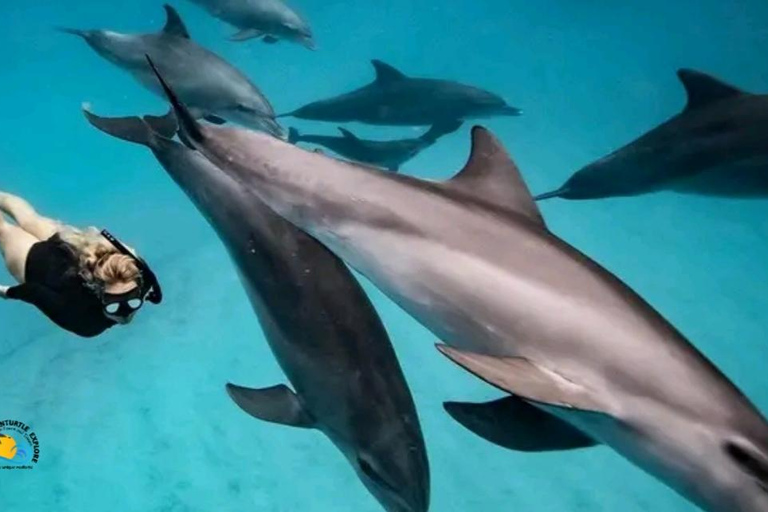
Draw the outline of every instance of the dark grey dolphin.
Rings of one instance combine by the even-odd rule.
[[[682,112],[629,144],[578,171],[560,189],[540,195],[535,199],[558,197],[569,199],[592,199],[619,196],[630,196],[665,190],[694,194],[739,197],[768,197],[768,95],[758,95],[747,93],[706,74],[686,69],[677,72],[689,96],[687,105]]]
[[[338,137],[322,135],[303,135],[293,127],[289,131],[288,141],[292,143],[305,142],[323,146],[346,158],[358,162],[385,168],[397,172],[402,165],[436,143],[438,139],[445,135],[456,131],[461,125],[461,121],[453,121],[445,124],[435,125],[420,137],[387,141],[369,140],[361,139],[345,128],[339,127],[342,136]]]
[[[298,43],[310,49],[315,49],[312,32],[308,23],[282,0],[190,0],[205,9],[214,16],[238,28],[239,32],[232,37],[232,41],[243,41],[260,37],[266,43],[275,43],[282,39]]]
[[[245,75],[221,58],[192,41],[184,24],[176,11],[166,4],[167,23],[161,32],[148,34],[124,34],[103,30],[60,29],[66,32],[80,36],[100,55],[113,64],[127,71],[144,86],[162,96],[162,90],[146,61],[145,55],[149,55],[166,70],[169,81],[195,114],[218,124],[228,120],[278,136],[284,135],[282,129],[275,120],[274,110],[263,94]]]
[[[374,82],[352,92],[306,105],[290,113],[277,117],[290,116],[304,119],[334,122],[359,122],[377,125],[412,126],[424,126],[453,121],[496,116],[518,116],[522,111],[510,106],[499,96],[484,90],[452,81],[409,77],[388,64],[378,60],[372,60],[377,75]]]
[[[238,269],[241,279],[271,348],[295,391],[283,385],[258,390],[227,384],[228,395],[245,411],[259,419],[292,426],[318,429],[328,436],[349,461],[363,483],[388,512],[426,512],[429,504],[429,469],[425,446],[413,400],[383,324],[361,287],[344,264],[319,243],[282,219],[252,194],[195,151],[166,138],[174,134],[177,125],[172,117],[107,119],[87,114],[90,123],[113,136],[148,146],[167,172],[189,197],[219,235]]]
[[[708,512],[765,512],[768,508],[768,423],[750,401],[671,324],[614,275],[549,231],[519,171],[499,142],[487,130],[474,128],[472,154],[464,169],[446,183],[425,181],[394,173],[384,173],[328,158],[259,133],[198,124],[167,88],[182,124],[185,140],[262,199],[271,209],[314,236],[377,285],[381,290],[454,349],[442,348],[457,362],[521,400],[563,420],[613,449]],[[547,439],[542,428],[537,446],[560,443],[559,438]],[[538,432],[528,424],[528,433]]]

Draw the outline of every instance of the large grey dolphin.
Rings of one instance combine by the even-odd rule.
[[[164,5],[168,21],[161,32],[146,34],[125,34],[104,30],[60,29],[66,32],[80,36],[101,56],[113,64],[128,72],[143,85],[157,94],[162,95],[162,90],[146,61],[145,55],[149,55],[166,70],[167,78],[195,114],[218,124],[228,120],[281,137],[283,130],[276,121],[274,110],[262,92],[241,72],[221,58],[191,40],[187,29],[177,12],[170,5]]]
[[[346,158],[362,163],[385,168],[391,171],[398,171],[402,165],[433,145],[442,137],[457,130],[461,125],[461,121],[455,121],[444,124],[435,125],[419,137],[386,141],[361,139],[347,129],[339,127],[342,136],[310,135],[301,134],[296,128],[289,129],[288,141],[292,143],[304,142],[323,146]]]
[[[625,146],[576,172],[559,189],[540,195],[537,199],[556,197],[567,199],[592,199],[619,196],[631,196],[665,190],[694,194],[739,197],[766,197],[768,193],[768,95],[750,94],[701,72],[683,69],[677,73],[688,95],[687,105],[682,112]]]
[[[708,512],[765,512],[768,508],[768,423],[750,401],[675,328],[617,277],[549,231],[520,173],[498,140],[482,127],[474,128],[472,153],[466,166],[448,183],[424,181],[395,173],[384,173],[328,158],[255,132],[199,125],[168,88],[168,92],[183,126],[184,140],[260,197],[270,208],[320,240],[454,349],[443,348],[452,358],[520,399],[562,419],[613,449]],[[547,445],[546,430],[542,428],[538,446]]]
[[[434,125],[438,123],[496,116],[519,116],[522,110],[508,105],[501,97],[482,89],[452,81],[409,77],[392,66],[379,60],[372,60],[377,75],[374,82],[351,92],[328,99],[311,103],[287,114],[277,117],[290,116],[304,119],[334,122],[351,122],[356,121],[375,125],[418,126]]]
[[[113,136],[148,146],[162,166],[188,196],[218,234],[232,258],[272,350],[295,391],[283,385],[260,389],[250,389],[229,384],[226,389],[236,404],[255,418],[295,427],[316,428],[328,436],[349,461],[363,483],[388,512],[426,512],[429,504],[429,469],[425,446],[414,403],[384,326],[361,287],[341,260],[313,239],[278,216],[259,199],[195,151],[167,138],[176,131],[174,118],[129,118],[109,119],[87,114],[90,123]]]
[[[282,39],[296,42],[310,49],[316,49],[311,29],[308,23],[282,0],[190,0],[205,9],[214,16],[240,29],[231,39],[235,41],[243,41],[260,37],[266,43],[275,43]]]

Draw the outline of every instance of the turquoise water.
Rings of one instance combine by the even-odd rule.
[[[146,309],[129,328],[115,329],[94,340],[80,340],[56,328],[30,307],[16,302],[0,302],[0,417],[30,424],[40,441],[40,461],[33,471],[0,471],[0,510],[17,512],[164,511],[380,511],[336,449],[319,433],[260,423],[237,410],[222,389],[227,380],[258,387],[284,382],[227,256],[215,234],[146,150],[111,139],[89,127],[78,110],[84,101],[103,116],[165,111],[166,105],[96,55],[79,40],[53,31],[52,27],[108,28],[129,32],[153,31],[165,22],[161,3],[144,0],[119,4],[82,0],[75,2],[5,2],[0,5],[0,44],[4,56],[0,87],[0,189],[25,196],[44,213],[76,225],[102,225],[141,250],[165,284],[166,303]],[[485,123],[506,142],[534,192],[558,186],[572,171],[621,145],[678,111],[685,101],[674,71],[681,66],[704,70],[748,90],[768,92],[768,5],[758,1],[727,2],[695,0],[610,3],[549,1],[358,2],[295,0],[312,24],[320,50],[314,53],[295,45],[226,42],[231,29],[188,2],[175,2],[195,39],[247,72],[281,112],[362,85],[373,77],[369,59],[379,58],[410,74],[455,79],[494,91],[525,111],[524,117],[495,119]],[[740,201],[663,193],[629,199],[545,203],[541,208],[553,231],[616,273],[672,321],[762,409],[768,411],[765,363],[768,359],[767,287],[768,205],[765,200]],[[522,454],[502,450],[475,437],[446,417],[441,405],[444,400],[482,401],[499,394],[452,366],[434,351],[432,335],[365,282],[387,326],[415,398],[425,434],[432,470],[433,511],[689,511],[693,506],[604,447],[568,453]],[[461,167],[469,151],[467,125],[404,166],[404,173],[430,178],[448,177]],[[383,138],[411,135],[422,130],[352,126],[359,134]],[[332,133],[333,126],[288,119],[286,124],[310,133]],[[0,269],[0,283],[12,283],[9,275]]]

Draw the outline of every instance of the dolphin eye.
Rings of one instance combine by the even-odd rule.
[[[382,487],[394,492],[395,490],[393,486],[377,472],[371,464],[362,457],[358,457],[358,464],[362,472],[371,480]]]

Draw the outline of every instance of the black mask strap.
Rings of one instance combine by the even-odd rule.
[[[114,247],[123,254],[131,257],[136,263],[142,276],[142,286],[147,293],[146,300],[154,304],[159,304],[163,299],[162,290],[155,274],[143,259],[138,258],[110,233],[105,229],[100,232]]]

